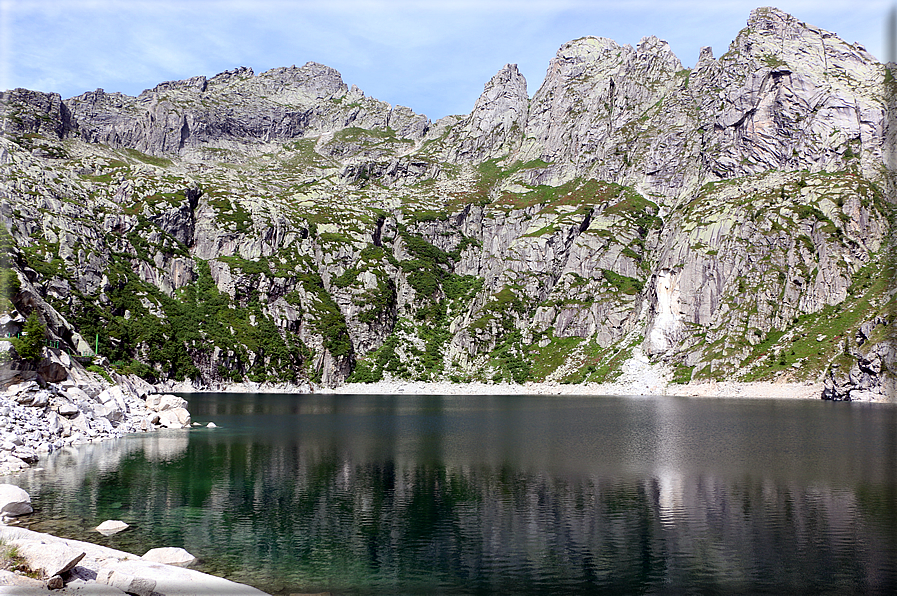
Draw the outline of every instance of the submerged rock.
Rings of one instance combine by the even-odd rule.
[[[192,565],[196,562],[196,558],[183,548],[170,547],[152,549],[143,555],[142,559],[149,561],[186,568]]]
[[[126,529],[130,526],[126,523],[119,520],[106,520],[94,529],[105,536],[113,535]]]

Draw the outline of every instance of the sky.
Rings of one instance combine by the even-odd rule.
[[[356,85],[370,97],[410,107],[434,120],[446,115],[469,113],[487,81],[506,63],[516,63],[527,80],[530,97],[536,92],[554,55],[563,43],[586,35],[605,37],[634,46],[645,36],[654,35],[667,41],[685,67],[693,67],[703,46],[711,46],[716,57],[723,55],[760,0],[664,0],[319,0],[311,1],[263,0],[0,0],[0,90],[22,87],[70,97],[99,88],[134,95],[161,82],[201,75],[209,76],[244,65],[259,73],[271,68],[317,62],[338,69],[347,85]],[[885,20],[895,0],[783,0],[774,5],[806,22],[838,34],[848,42],[859,42],[878,59],[884,59]]]

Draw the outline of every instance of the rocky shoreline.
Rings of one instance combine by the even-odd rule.
[[[127,434],[167,428],[182,429],[192,425],[186,401],[178,396],[156,392],[155,387],[134,376],[117,376],[114,383],[86,369],[62,351],[45,348],[43,358],[36,369],[4,374],[4,380],[11,383],[0,394],[0,477],[25,471],[54,451],[121,437]],[[185,555],[181,561],[160,559],[159,554],[151,551],[140,556],[85,542],[61,538],[5,524],[32,512],[29,495],[17,487],[7,484],[1,486],[14,496],[0,504],[0,562],[8,568],[12,558],[21,560],[28,572],[0,569],[0,594],[46,594],[48,588],[59,594],[138,594],[147,596],[238,595],[265,595],[255,588],[185,568],[193,558]],[[188,556],[184,549],[153,549],[157,551],[175,551]],[[120,521],[115,527],[120,529],[128,527]]]
[[[161,562],[170,551],[187,552],[180,549],[154,549],[141,556],[82,541],[58,538],[51,535],[11,526],[0,526],[0,539],[5,547],[13,549],[38,578],[6,570],[0,570],[0,594],[32,595],[47,594],[48,585],[55,586],[52,593],[112,596],[130,594],[141,596],[263,596],[267,593],[248,586],[186,568],[175,558],[169,563]]]
[[[135,376],[118,376],[113,383],[86,369],[63,351],[45,348],[44,356],[37,370],[17,375],[0,395],[0,475],[21,471],[36,463],[41,456],[69,446],[119,437],[135,432],[146,432],[160,428],[186,428],[192,424],[186,401],[173,395],[156,393],[156,388]]]

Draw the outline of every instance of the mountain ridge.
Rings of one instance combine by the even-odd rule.
[[[383,378],[540,381],[561,370],[567,382],[612,379],[635,347],[675,367],[677,380],[717,378],[827,380],[827,397],[880,400],[893,393],[893,264],[886,256],[892,234],[894,171],[894,68],[877,63],[864,49],[775,9],[756,9],[723,57],[704,48],[694,69],[685,69],[663,40],[647,36],[634,49],[603,38],[585,37],[562,45],[534,96],[514,64],[505,65],[486,85],[470,114],[437,120],[367,97],[330,68],[316,63],[256,73],[243,67],[217,75],[159,84],[136,98],[97,90],[68,99],[21,89],[3,93],[2,219],[11,247],[7,266],[42,313],[54,311],[52,334],[80,350],[76,336],[98,335],[113,368],[157,380],[191,378],[205,386],[241,380],[306,380],[327,384]],[[23,296],[10,295],[8,310],[20,316],[32,310]]]

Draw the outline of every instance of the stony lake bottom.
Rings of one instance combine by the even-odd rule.
[[[197,568],[277,594],[332,592],[336,594],[735,594],[883,594],[897,591],[897,406],[796,400],[708,400],[670,397],[186,394],[195,421],[214,421],[220,428],[150,433],[54,453],[36,470],[12,479],[31,493],[36,511],[23,526],[141,554],[156,546],[182,546],[202,560]],[[106,519],[124,519],[132,528],[107,538],[92,529]]]

